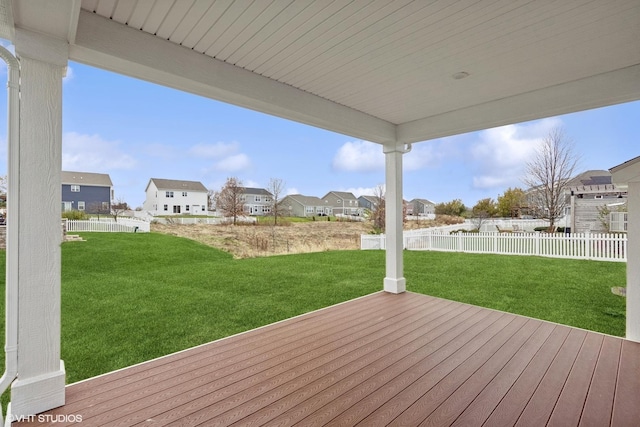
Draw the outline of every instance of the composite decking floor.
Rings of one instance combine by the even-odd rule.
[[[46,413],[50,425],[61,426],[70,420],[82,420],[81,426],[226,426],[230,425],[435,426],[640,426],[640,344],[622,339],[519,316],[409,292],[397,295],[380,292],[75,384],[66,388],[66,405]],[[33,422],[13,425],[44,425]]]

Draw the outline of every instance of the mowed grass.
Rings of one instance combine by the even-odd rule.
[[[83,233],[86,242],[70,242],[62,244],[62,358],[65,362],[68,382],[73,382],[364,295],[381,290],[385,259],[383,251],[339,251],[235,260],[228,254],[190,240],[156,233],[140,234]],[[611,286],[625,286],[625,264],[528,257],[479,255],[429,252],[405,252],[405,273],[409,290],[534,317],[615,335],[624,335],[624,299],[610,293]]]

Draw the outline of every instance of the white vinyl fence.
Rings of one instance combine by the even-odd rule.
[[[627,236],[623,234],[580,234],[514,233],[463,233],[423,232],[422,234],[412,233],[406,233],[403,240],[404,248],[408,250],[425,250],[459,252],[517,255],[530,255],[548,257],[626,262],[627,252]],[[361,235],[361,249],[385,249],[385,235]]]
[[[132,218],[118,218],[117,222],[111,218],[101,218],[103,219],[77,220],[66,220],[66,228],[67,232],[150,232],[150,226],[149,222],[139,220]]]

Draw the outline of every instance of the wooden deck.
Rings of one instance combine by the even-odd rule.
[[[82,426],[251,425],[418,426],[579,426],[640,426],[640,344],[629,341],[514,315],[412,293],[394,295],[381,292],[68,386],[65,406],[46,413],[54,426],[67,425],[62,421],[82,418]],[[32,422],[13,425],[43,425]]]

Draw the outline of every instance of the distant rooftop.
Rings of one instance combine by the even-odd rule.
[[[84,172],[62,171],[61,174],[61,178],[62,184],[76,184],[92,186],[97,186],[112,187],[113,184],[108,174]]]

